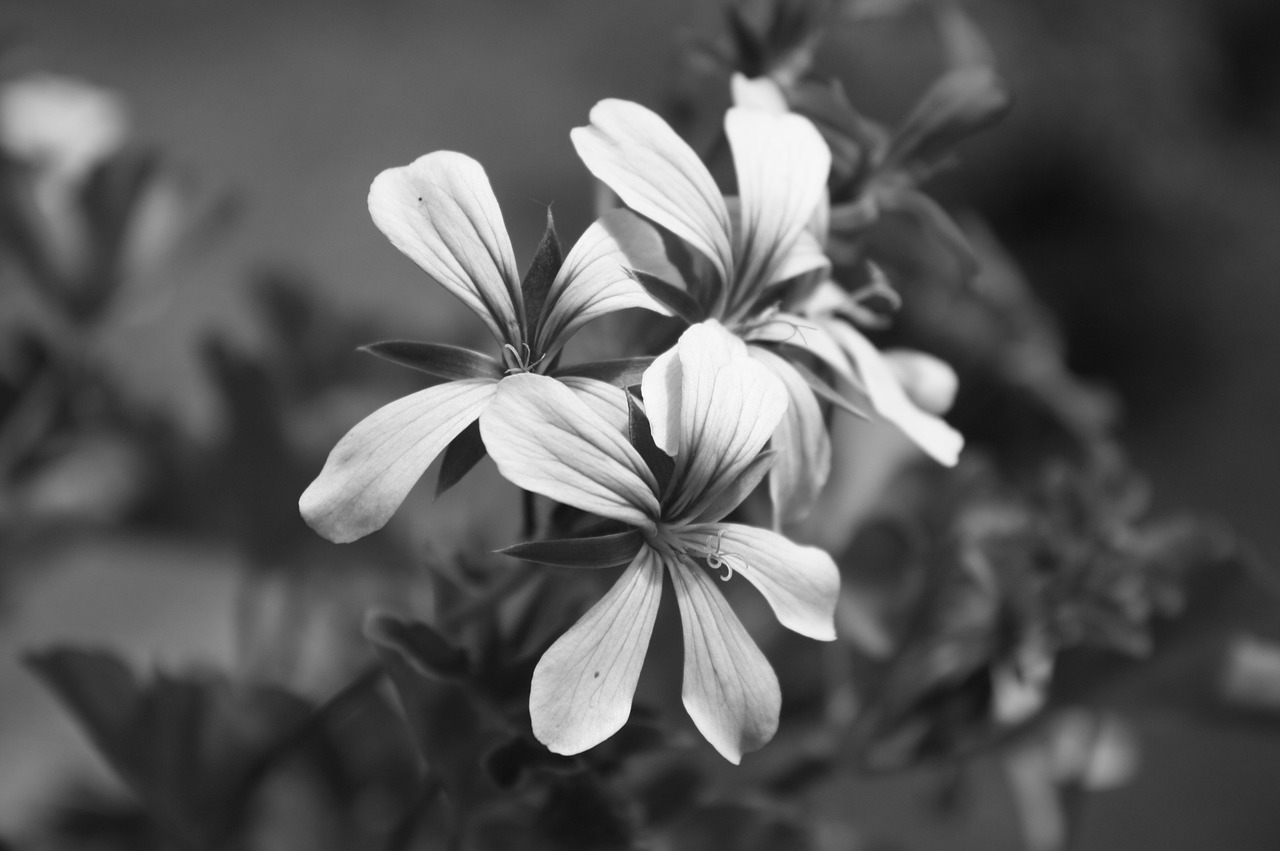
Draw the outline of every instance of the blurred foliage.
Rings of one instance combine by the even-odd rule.
[[[352,393],[387,397],[413,379],[351,353],[378,330],[316,300],[306,282],[282,271],[263,275],[254,293],[266,347],[251,353],[215,336],[201,350],[226,421],[216,439],[202,442],[129,396],[92,348],[97,336],[123,333],[157,265],[216,238],[235,210],[230,197],[179,177],[158,153],[132,150],[113,129],[69,166],[11,144],[0,157],[0,275],[29,287],[38,310],[7,329],[0,353],[0,556],[5,582],[38,556],[38,542],[69,534],[169,534],[234,551],[243,568],[242,669],[139,675],[107,650],[58,647],[29,654],[27,664],[80,724],[128,792],[75,789],[24,842],[43,849],[434,848],[887,848],[817,802],[830,801],[850,776],[941,765],[958,773],[981,758],[1007,761],[1032,847],[1065,847],[1069,836],[1036,827],[1077,810],[1084,791],[1116,785],[1132,774],[1133,745],[1121,717],[1177,712],[1191,722],[1276,728],[1280,676],[1274,575],[1219,523],[1152,512],[1146,486],[1116,439],[1117,399],[1069,369],[1069,346],[1038,291],[1060,306],[1091,300],[1103,283],[1066,298],[1062,280],[1032,291],[1011,257],[973,214],[944,207],[925,187],[954,164],[957,145],[1002,118],[1013,101],[974,16],[949,0],[764,0],[726,6],[723,33],[693,40],[669,113],[719,175],[729,154],[719,124],[733,71],[774,80],[791,109],[813,119],[832,148],[830,257],[846,290],[867,293],[865,323],[882,343],[932,353],[955,367],[960,390],[948,419],[967,436],[966,458],[955,470],[911,462],[891,467],[869,514],[848,519],[842,640],[817,662],[781,636],[769,636],[787,701],[779,739],[735,774],[689,738],[658,699],[638,705],[621,734],[574,758],[549,754],[530,732],[527,685],[541,651],[584,609],[584,595],[555,572],[468,550],[422,558],[392,531],[340,549],[320,541],[297,516],[297,498],[322,461]],[[885,17],[923,18],[934,31],[946,66],[901,122],[871,120],[819,66],[847,28],[882,26]],[[1269,14],[1240,1],[1213,12],[1224,49],[1231,121],[1275,135],[1274,60],[1251,21]],[[526,531],[581,529],[582,513],[528,501]],[[1001,233],[1020,206],[992,191],[976,199]],[[1033,280],[1058,256],[1033,244],[1027,265]],[[1083,163],[1086,189],[1110,178],[1104,167]],[[1115,284],[1105,300],[1153,300]],[[1124,232],[1132,209],[1094,226]],[[1076,228],[1102,200],[1091,196],[1071,221]],[[1035,808],[1040,783],[1058,809]],[[983,14],[1016,16],[988,3]],[[670,332],[654,321],[650,340]]]

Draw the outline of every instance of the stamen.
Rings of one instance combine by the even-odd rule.
[[[727,582],[733,577],[735,569],[735,562],[730,560],[736,560],[736,570],[743,573],[747,568],[747,564],[740,555],[722,552],[724,530],[721,530],[714,539],[708,535],[705,546],[707,550],[705,558],[708,567],[713,571],[725,570],[725,574],[718,577],[722,582]]]
[[[521,372],[529,372],[546,358],[545,353],[535,360],[531,361],[532,353],[529,343],[521,343],[519,351],[511,342],[502,346],[504,363],[508,364],[504,374],[510,375]]]

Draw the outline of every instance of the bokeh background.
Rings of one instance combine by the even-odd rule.
[[[672,84],[683,38],[719,27],[720,2],[559,0],[112,0],[8,0],[0,10],[5,71],[46,70],[86,78],[125,95],[137,138],[236,198],[236,226],[211,249],[171,273],[174,296],[168,310],[120,336],[106,353],[139,396],[174,412],[194,434],[214,434],[226,424],[193,342],[213,327],[248,348],[263,345],[246,288],[264,270],[294,270],[340,307],[370,318],[386,337],[478,341],[482,330],[384,241],[369,221],[363,198],[374,174],[436,148],[464,151],[486,165],[520,258],[530,257],[550,203],[562,235],[571,240],[589,222],[593,189],[567,138],[599,98],[619,96],[658,106]],[[1005,122],[968,143],[963,166],[931,187],[950,207],[981,214],[1061,320],[1074,369],[1113,388],[1125,404],[1122,434],[1162,508],[1192,508],[1226,520],[1272,564],[1280,557],[1280,333],[1280,7],[1270,0],[975,0],[967,6],[990,40],[1017,103]],[[84,740],[14,660],[17,648],[66,639],[109,642],[143,661],[220,664],[232,655],[230,557],[124,544],[109,550],[71,546],[53,553],[0,626],[0,830],[30,817],[61,773],[95,764]],[[1280,738],[1253,729],[1187,729],[1156,717],[1140,723],[1143,765],[1136,783],[1089,802],[1083,848],[1272,849],[1280,842]],[[901,117],[942,67],[935,35],[922,17],[909,15],[832,34],[820,61],[846,79],[854,104],[885,122]],[[852,819],[941,849],[1018,847],[998,778],[959,823],[919,824],[904,818],[932,779],[915,775],[863,783],[847,792]],[[417,535],[448,534],[463,497],[446,498]]]

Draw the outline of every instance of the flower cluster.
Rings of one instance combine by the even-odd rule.
[[[892,422],[938,461],[954,465],[962,440],[937,415],[950,399],[928,410],[903,387],[902,372],[853,325],[825,252],[832,153],[811,120],[783,109],[762,108],[744,93],[761,84],[734,78],[740,101],[723,118],[736,169],[736,195],[726,195],[692,148],[660,116],[633,102],[606,99],[570,136],[583,162],[626,206],[605,212],[563,257],[551,225],[526,275],[520,278],[498,204],[479,163],[455,152],[434,152],[376,177],[368,199],[373,221],[394,245],[480,317],[499,347],[494,356],[439,343],[397,341],[373,344],[370,352],[428,373],[439,382],[377,410],[343,437],[299,503],[308,524],[335,543],[355,540],[384,526],[434,459],[442,456],[439,489],[450,487],[487,453],[508,482],[599,519],[576,536],[523,542],[505,551],[529,561],[576,568],[626,568],[609,592],[546,651],[533,674],[529,706],[534,734],[555,753],[576,754],[614,735],[627,721],[667,576],[684,623],[684,707],[708,741],[733,763],[771,739],[777,727],[781,697],[776,675],[713,581],[742,578],[759,590],[782,625],[812,639],[832,640],[840,573],[825,550],[792,542],[781,531],[805,516],[820,496],[831,462],[828,413],[836,407]],[[672,317],[687,327],[666,351],[619,352],[616,360],[570,365],[561,362],[566,341],[593,319],[629,307]],[[725,521],[768,476],[774,528]]]

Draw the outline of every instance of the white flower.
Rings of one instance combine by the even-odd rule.
[[[501,360],[454,346],[420,343],[390,343],[370,347],[377,353],[447,380],[384,406],[356,425],[333,449],[321,473],[300,498],[300,511],[313,529],[334,542],[350,542],[383,527],[433,460],[491,405],[503,377],[524,372],[551,373],[604,413],[617,415],[623,392],[587,375],[585,369],[550,368],[567,339],[592,318],[628,307],[655,309],[654,303],[626,273],[614,233],[627,227],[626,213],[594,223],[554,271],[532,269],[523,286],[498,204],[480,164],[453,151],[426,154],[408,166],[386,170],[372,182],[368,205],[375,224],[399,249],[479,316],[501,346]]]
[[[721,521],[755,486],[768,470],[770,458],[759,453],[786,412],[788,392],[771,372],[746,356],[746,345],[712,321],[688,328],[677,346],[646,370],[643,383],[654,448],[659,463],[652,466],[618,427],[555,382],[536,376],[516,376],[504,382],[480,427],[503,476],[526,489],[632,527],[629,532],[578,541],[538,542],[509,550],[531,560],[582,567],[629,566],[609,592],[545,653],[534,672],[530,701],[533,731],[553,752],[578,753],[608,738],[626,722],[658,608],[664,569],[671,577],[681,614],[685,649],[682,701],[701,733],[732,763],[773,738],[781,701],[777,677],[712,581],[740,575],[760,590],[783,626],[818,640],[832,640],[839,576],[833,560],[821,549],[797,545],[774,532]]]

